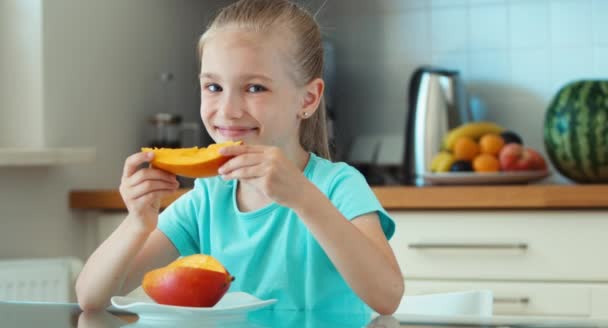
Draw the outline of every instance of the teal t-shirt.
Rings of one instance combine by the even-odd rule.
[[[226,181],[219,177],[196,179],[194,188],[175,201],[160,214],[158,227],[176,247],[181,256],[201,253],[210,255],[219,260],[236,279],[232,284],[229,291],[243,291],[262,299],[277,298],[275,309],[288,310],[317,310],[341,312],[364,312],[371,313],[371,309],[361,300],[347,284],[314,237],[292,209],[273,203],[252,212],[240,212],[236,202],[237,180]],[[380,204],[362,174],[347,163],[334,163],[311,153],[303,174],[326,195],[346,219],[350,220],[367,213],[376,212],[379,216],[381,225],[387,239],[391,238],[395,229],[394,222]]]

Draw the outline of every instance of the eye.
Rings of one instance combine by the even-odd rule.
[[[221,92],[222,90],[221,86],[218,86],[220,85],[213,83],[209,83],[211,84],[206,84],[205,87],[206,90],[213,93],[217,92]]]
[[[257,93],[267,91],[267,90],[264,86],[256,84],[248,86],[247,91],[247,92],[252,93]]]

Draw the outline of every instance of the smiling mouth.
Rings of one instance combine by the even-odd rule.
[[[223,127],[215,126],[216,130],[222,135],[228,137],[240,137],[258,130],[258,128],[253,128],[227,127]]]

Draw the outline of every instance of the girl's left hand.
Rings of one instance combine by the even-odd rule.
[[[304,176],[302,172],[292,161],[288,159],[278,147],[258,145],[238,145],[236,146],[231,146],[220,149],[220,154],[227,156],[235,156],[220,167],[219,172],[224,179],[239,179],[246,183],[252,184],[258,190],[274,201],[286,207],[295,208],[299,201],[296,197],[303,194],[302,189],[309,180]]]

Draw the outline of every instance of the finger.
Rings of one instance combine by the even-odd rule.
[[[226,180],[235,179],[248,179],[257,178],[263,176],[263,171],[261,165],[254,165],[256,166],[251,166],[240,168],[238,168],[227,174],[222,175],[222,178]]]
[[[159,189],[155,189],[149,190],[143,193],[139,194],[135,197],[130,200],[134,202],[140,200],[144,197],[150,195],[154,195],[159,192],[165,192],[169,194],[173,193],[177,190],[176,189],[172,189],[164,188],[166,189],[160,188]]]
[[[153,191],[141,196],[135,200],[141,201],[148,202],[146,201],[151,201],[157,198],[162,199],[174,193],[174,190],[156,190],[158,191]]]
[[[131,186],[135,186],[141,183],[146,180],[160,180],[173,183],[178,181],[175,175],[159,169],[149,168],[145,168],[138,171],[129,178],[128,179],[127,185]]]
[[[123,170],[123,178],[127,178],[134,174],[138,169],[141,164],[148,162],[152,160],[154,156],[154,152],[139,152],[129,156],[125,162]]]
[[[234,170],[239,168],[257,165],[263,161],[263,157],[259,154],[245,154],[236,156],[229,160],[220,167],[218,171],[219,174],[225,174],[229,173]]]
[[[178,183],[169,183],[164,181],[154,180],[147,180],[130,189],[128,196],[131,199],[136,199],[142,196],[151,192],[163,190],[168,190],[175,191],[178,187]]]
[[[127,195],[131,195],[134,191],[140,190],[142,185],[144,186],[147,185],[165,184],[172,187],[179,188],[179,181],[169,182],[165,180],[150,179],[146,179],[139,183],[139,184],[131,186],[125,188],[127,191]]]
[[[265,146],[257,145],[237,145],[233,146],[229,146],[225,147],[219,149],[220,154],[224,156],[237,156],[246,153],[262,153],[264,150]]]

